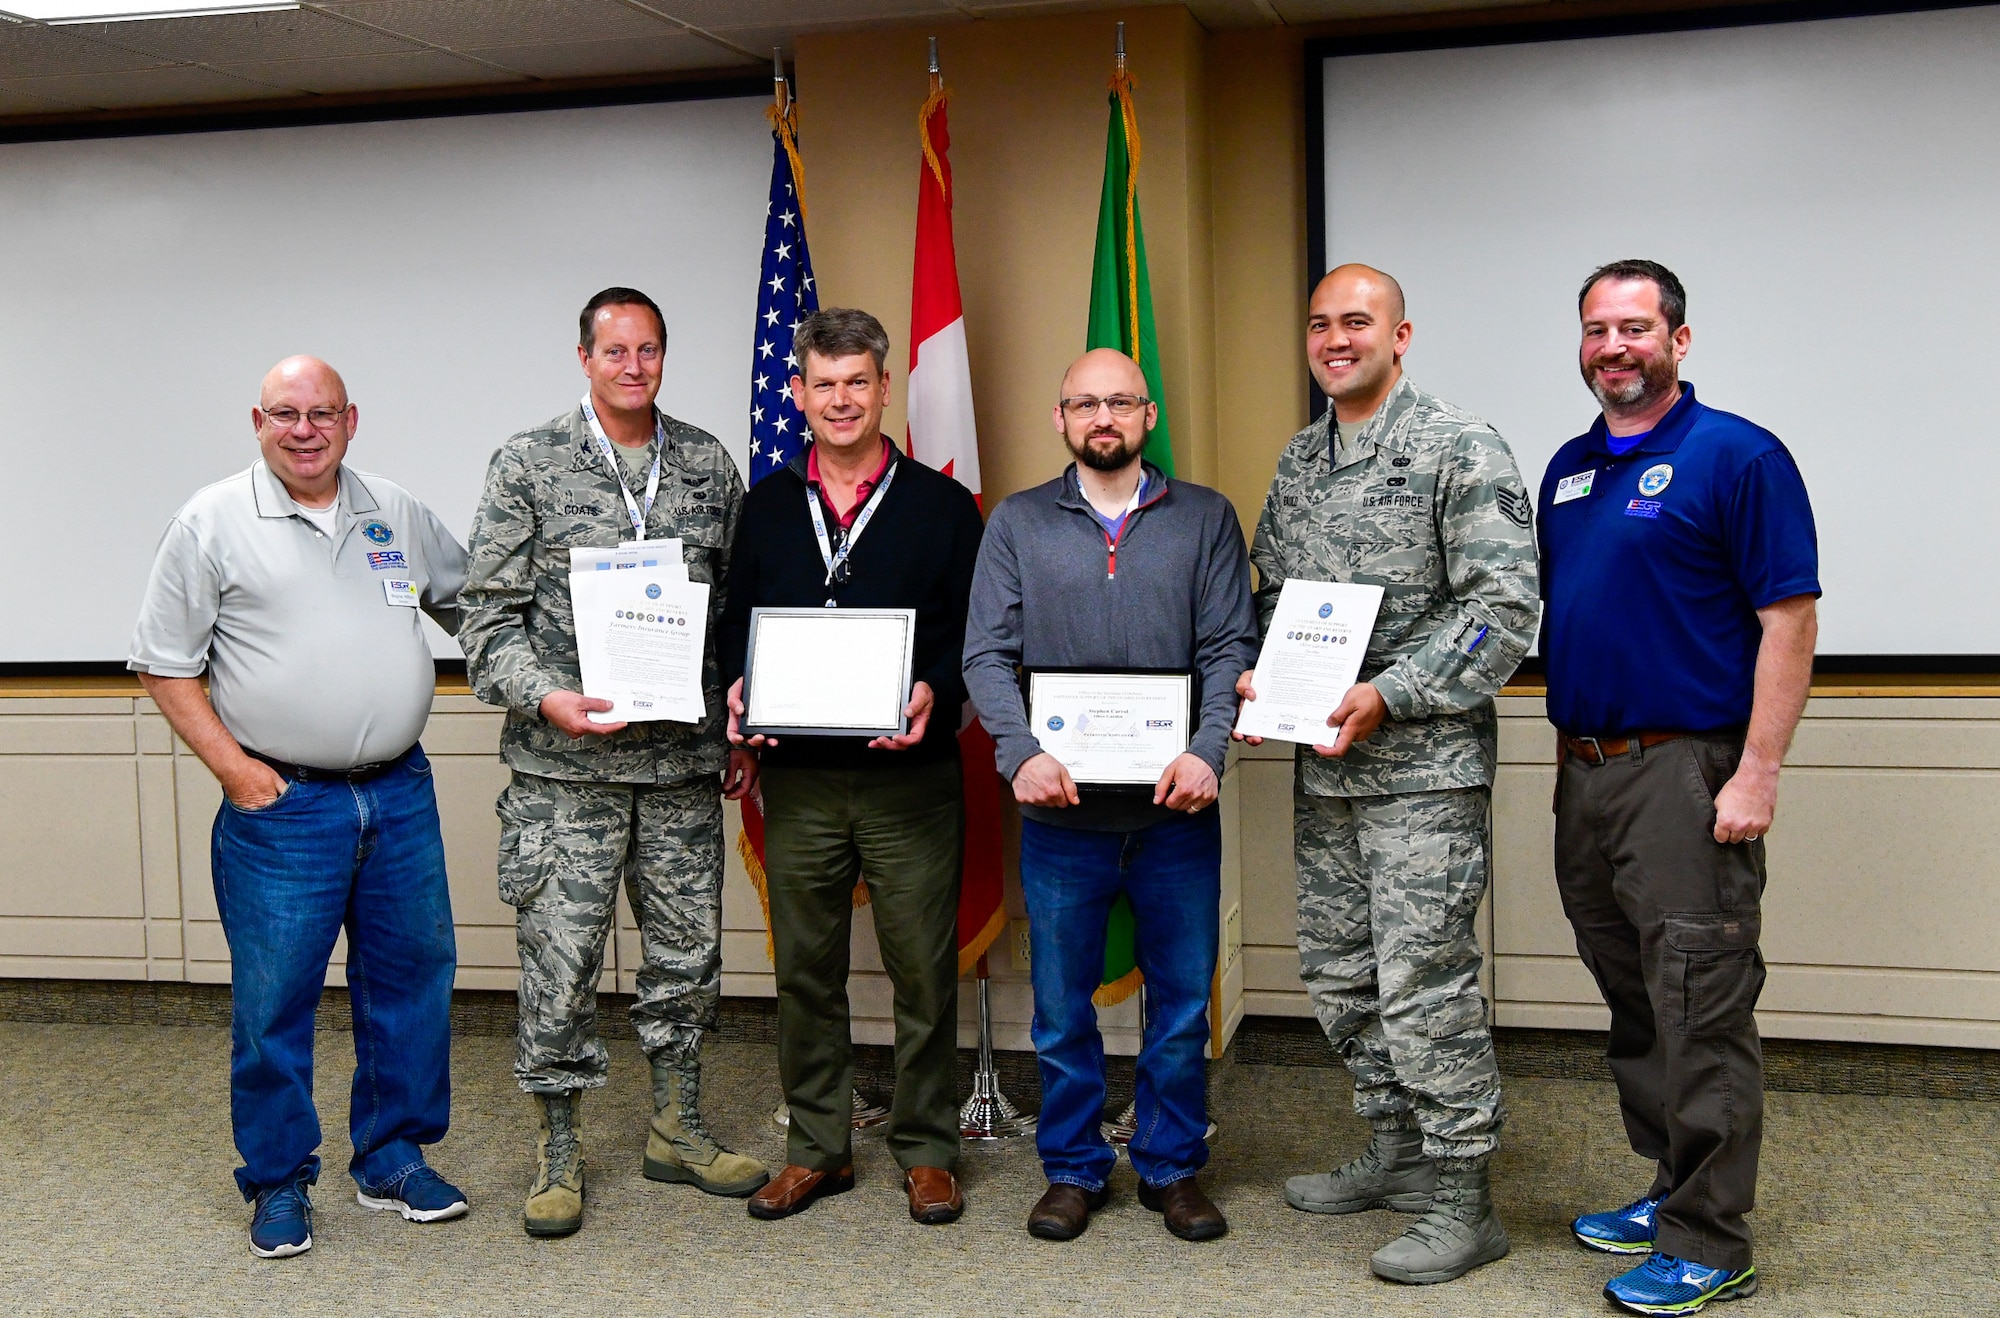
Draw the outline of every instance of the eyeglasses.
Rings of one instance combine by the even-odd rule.
[[[337,425],[347,412],[348,406],[338,408],[318,407],[302,413],[297,409],[289,407],[259,409],[266,422],[279,429],[289,430],[297,425],[302,415],[314,429],[327,430]]]
[[[1108,408],[1112,416],[1120,418],[1130,417],[1148,405],[1152,401],[1143,396],[1127,394],[1114,394],[1102,398],[1086,395],[1068,397],[1060,400],[1061,409],[1069,418],[1081,420],[1093,417],[1101,406]]]

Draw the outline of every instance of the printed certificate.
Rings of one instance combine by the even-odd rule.
[[[689,581],[677,554],[670,565],[635,566],[625,569],[572,571],[570,581],[583,693],[613,702],[613,710],[588,713],[591,722],[606,723],[664,720],[699,722],[706,714],[701,682],[710,587]]]
[[[1306,581],[1294,578],[1285,581],[1256,665],[1253,683],[1257,699],[1242,704],[1235,731],[1243,735],[1305,744],[1330,745],[1337,733],[1326,722],[1357,678],[1384,594],[1381,586]]]
[[[1185,673],[1037,670],[1029,673],[1027,706],[1030,725],[1043,750],[1060,760],[1076,783],[1153,787],[1172,761],[1187,750],[1192,729],[1192,677]]]
[[[741,728],[745,735],[793,735],[896,736],[908,731],[904,712],[911,687],[916,611],[912,609],[753,608],[744,675],[746,713]]]

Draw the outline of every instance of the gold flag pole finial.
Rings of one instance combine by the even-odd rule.
[[[781,47],[773,47],[774,102],[765,113],[786,153],[792,167],[794,192],[798,202],[800,221],[806,220],[802,161],[799,155],[797,143],[798,112],[785,74]]]

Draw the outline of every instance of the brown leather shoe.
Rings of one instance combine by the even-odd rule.
[[[1225,1234],[1228,1228],[1225,1217],[1200,1189],[1194,1176],[1188,1176],[1163,1187],[1153,1187],[1141,1181],[1138,1196],[1141,1206],[1162,1213],[1167,1229],[1178,1238],[1190,1241],[1201,1241],[1217,1238]]]
[[[961,1189],[952,1172],[941,1168],[920,1166],[907,1169],[905,1181],[911,1219],[921,1224],[934,1225],[956,1222],[963,1212],[964,1200]]]
[[[819,1171],[791,1163],[748,1199],[747,1212],[758,1219],[773,1220],[799,1213],[820,1198],[846,1192],[854,1187],[852,1166],[831,1172]]]
[[[1090,1213],[1103,1207],[1108,1200],[1108,1186],[1093,1192],[1069,1183],[1051,1183],[1029,1214],[1027,1228],[1030,1234],[1039,1238],[1058,1241],[1074,1239],[1086,1229]]]

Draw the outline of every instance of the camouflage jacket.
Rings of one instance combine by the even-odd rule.
[[[1524,657],[1539,621],[1538,576],[1530,499],[1510,449],[1491,427],[1420,390],[1405,376],[1351,447],[1335,455],[1332,410],[1293,437],[1281,456],[1253,539],[1260,631],[1268,629],[1281,587],[1287,578],[1382,585],[1386,591],[1360,674],[1383,694],[1389,714],[1380,730],[1341,759],[1321,758],[1304,745],[1298,749],[1298,785],[1310,795],[1358,796],[1492,784],[1497,756],[1497,726],[1491,699]]]
[[[462,645],[474,694],[508,710],[500,744],[505,762],[523,772],[559,779],[608,782],[663,783],[721,770],[726,761],[723,705],[714,648],[731,543],[745,492],[734,463],[715,437],[663,414],[659,418],[666,446],[656,501],[645,525],[649,537],[680,536],[690,579],[711,585],[704,671],[705,719],[698,725],[669,721],[639,722],[606,737],[570,739],[540,718],[540,701],[554,690],[581,688],[568,576],[570,547],[611,547],[632,534],[623,497],[578,408],[509,439],[492,457],[470,538],[470,576],[459,597]]]

